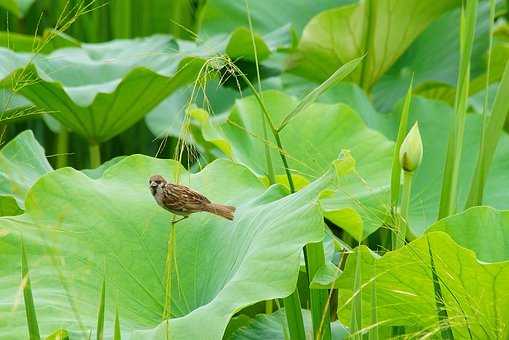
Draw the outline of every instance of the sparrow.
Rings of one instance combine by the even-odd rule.
[[[220,216],[229,220],[233,220],[236,207],[213,203],[203,195],[185,186],[167,182],[161,175],[154,175],[150,177],[149,186],[151,192],[158,205],[176,215],[183,216],[182,218],[172,223],[176,223],[186,218],[191,214],[197,212],[208,212]]]

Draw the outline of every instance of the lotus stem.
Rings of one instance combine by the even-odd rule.
[[[95,168],[101,165],[101,161],[100,148],[99,144],[95,143],[91,143],[89,146],[90,168]]]
[[[68,162],[68,154],[69,138],[69,134],[67,130],[63,127],[62,127],[57,136],[57,158],[56,162],[57,168],[61,168],[67,166]]]

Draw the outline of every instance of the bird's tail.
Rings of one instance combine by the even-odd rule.
[[[205,209],[209,212],[225,218],[231,220],[235,219],[234,218],[234,213],[236,209],[235,207],[213,203],[208,203]]]

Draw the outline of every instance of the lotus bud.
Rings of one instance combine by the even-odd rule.
[[[405,171],[412,172],[416,170],[419,166],[422,160],[423,148],[422,142],[417,121],[410,130],[400,147],[399,159],[401,168]]]

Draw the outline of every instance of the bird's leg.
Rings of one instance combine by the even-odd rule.
[[[183,217],[177,220],[170,222],[174,225],[179,222],[189,217],[189,215],[185,216],[183,216]]]

